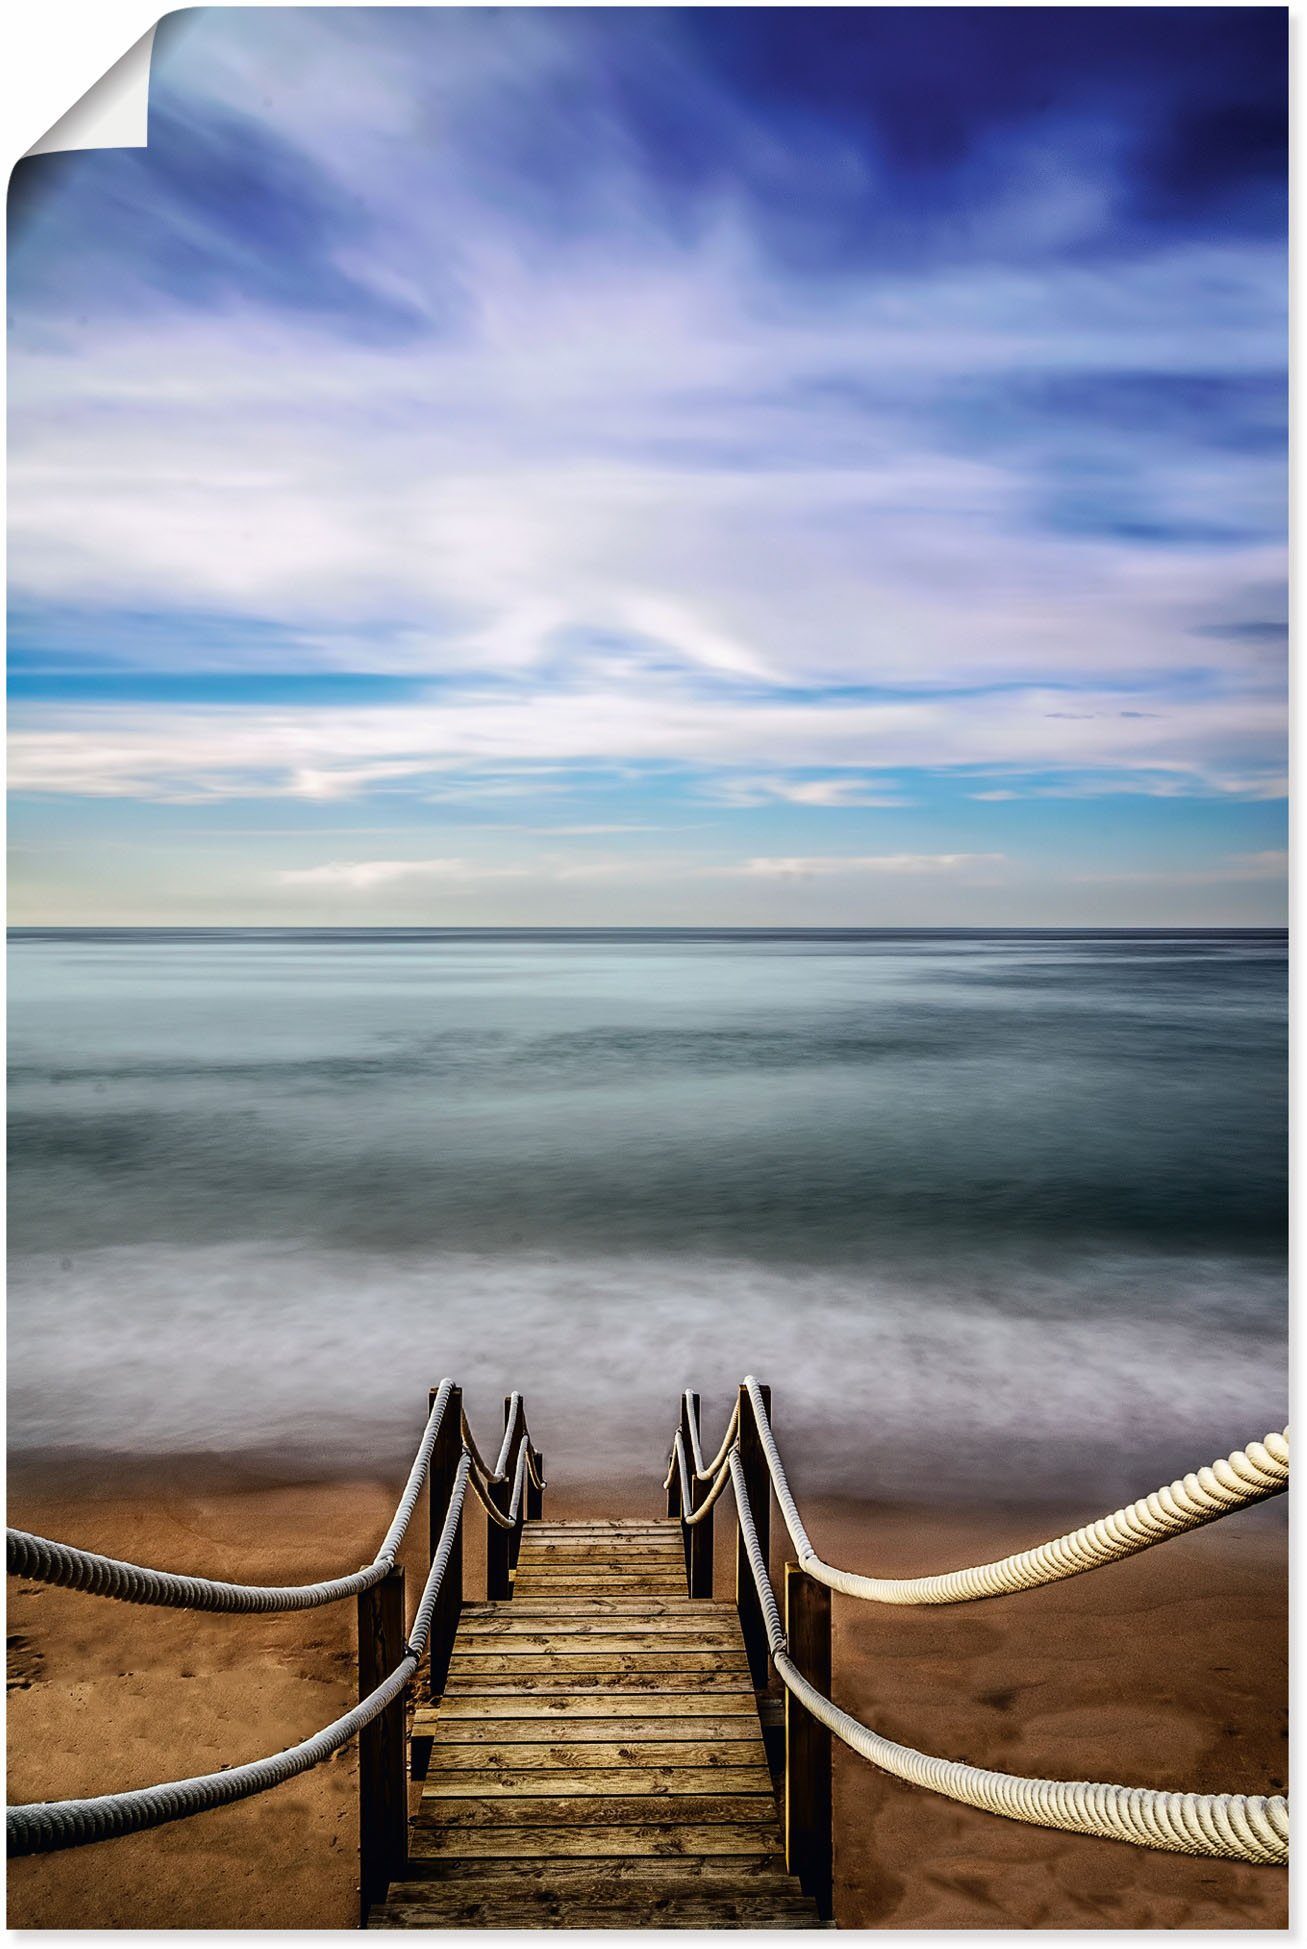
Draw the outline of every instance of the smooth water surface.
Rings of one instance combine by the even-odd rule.
[[[429,1380],[454,1372],[485,1422],[508,1384],[529,1389],[534,1430],[556,1473],[595,1476],[594,1443],[621,1473],[656,1474],[680,1386],[701,1386],[712,1427],[746,1369],[770,1379],[795,1472],[812,1485],[890,1494],[1126,1492],[1281,1424],[1284,1399],[1286,944],[1277,934],[887,934],[193,933],[18,931],[10,950],[11,1442],[17,1451],[238,1452],[307,1470],[391,1467],[403,1457]]]

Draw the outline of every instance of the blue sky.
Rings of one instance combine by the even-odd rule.
[[[172,15],[156,37],[149,147],[25,161],[11,188],[11,904],[16,922],[865,925],[1280,923],[1285,910],[1285,12],[1276,9],[232,10]]]

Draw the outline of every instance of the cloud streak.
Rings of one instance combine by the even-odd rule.
[[[1240,806],[1247,851],[1272,848],[1285,759],[1285,291],[1282,25],[1260,10],[1114,16],[1033,10],[949,16],[961,60],[941,60],[934,16],[889,8],[833,14],[800,46],[786,10],[345,10],[197,10],[166,22],[158,40],[150,148],[22,163],[15,184],[11,406],[12,785],[38,801],[136,804],[161,833],[179,811],[252,798],[312,809],[556,803],[558,824],[608,826],[632,859],[643,828],[711,808],[750,827],[757,859],[979,857],[995,819],[1008,852],[1072,840],[1075,801]],[[324,830],[322,855],[286,888],[340,887]],[[1122,871],[1163,832],[1139,812]],[[268,885],[269,864],[249,846],[246,872]]]

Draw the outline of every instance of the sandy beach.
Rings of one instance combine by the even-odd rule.
[[[1214,1790],[1279,1791],[1287,1775],[1287,1576],[1283,1505],[1256,1509],[1133,1560],[1047,1589],[958,1609],[884,1610],[836,1599],[834,1660],[838,1701],[889,1735],[926,1749],[1018,1772]],[[353,1605],[282,1617],[202,1617],[133,1607],[15,1582],[9,1608],[10,1797],[22,1800],[101,1792],[214,1768],[288,1745],[333,1717],[353,1699]],[[865,1928],[1285,1927],[1288,1877],[1278,1870],[1186,1858],[1020,1826],[902,1786],[836,1749],[836,1915],[841,1926]],[[354,1749],[264,1798],[138,1837],[11,1865],[8,1921],[15,1927],[352,1928],[357,1911]],[[203,1481],[190,1474],[51,1484],[28,1472],[11,1486],[11,1522],[149,1564],[273,1582],[309,1578],[368,1560],[393,1508],[395,1485]],[[954,1566],[1037,1541],[1092,1511],[930,1509],[826,1501],[806,1511],[817,1545],[838,1561],[903,1574]],[[545,1507],[552,1516],[660,1509],[648,1483],[627,1488],[552,1490]],[[483,1523],[468,1520],[467,1591],[480,1594]],[[425,1510],[420,1508],[408,1553],[411,1603],[424,1568]],[[730,1591],[732,1524],[720,1523],[718,1592]]]

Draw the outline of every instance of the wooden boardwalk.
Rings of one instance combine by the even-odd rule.
[[[736,1605],[689,1598],[679,1522],[630,1521],[527,1524],[509,1601],[463,1606],[442,1700],[417,1709],[413,1727],[415,1771],[424,1774],[420,1803],[410,1827],[408,1865],[368,1916],[368,1927],[419,1928],[613,1927],[808,1928],[820,1926],[815,1905],[786,1870],[779,1817]]]

